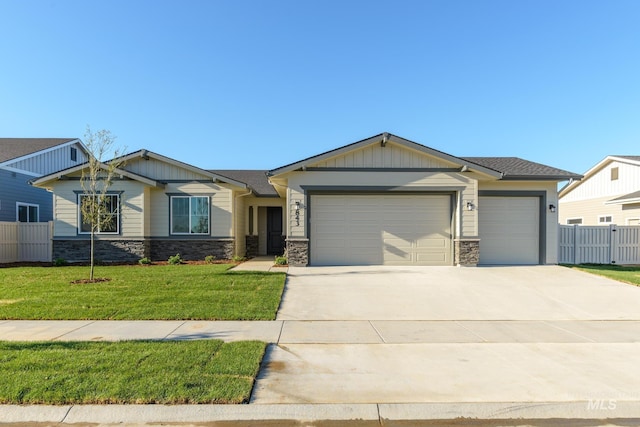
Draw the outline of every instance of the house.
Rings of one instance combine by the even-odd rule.
[[[585,173],[583,180],[570,182],[559,191],[559,218],[560,224],[601,225],[615,224],[620,225],[640,225],[640,156],[622,156],[612,155],[605,158]]]
[[[28,185],[30,180],[50,174],[58,170],[84,163],[86,159],[86,149],[80,140],[75,138],[0,138],[0,221],[16,222],[47,222],[53,219],[52,197],[50,193],[38,188]]]
[[[110,190],[115,221],[113,226],[98,235],[97,258],[103,260],[134,260],[148,255],[152,260],[164,260],[178,252],[186,259],[202,259],[209,254],[225,259],[237,255],[281,254],[286,247],[290,265],[333,265],[366,264],[409,265],[557,264],[557,182],[581,177],[577,174],[513,157],[457,157],[388,133],[384,133],[268,171],[240,170],[204,170],[144,149],[120,158],[125,162]],[[78,208],[82,193],[78,180],[83,165],[37,179],[33,184],[54,192],[54,256],[72,260],[86,259],[88,240]]]

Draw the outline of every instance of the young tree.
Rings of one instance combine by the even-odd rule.
[[[80,197],[80,209],[82,217],[82,230],[90,232],[90,281],[94,281],[94,268],[95,234],[101,231],[110,230],[118,227],[115,223],[120,207],[114,200],[120,200],[108,192],[114,179],[117,175],[118,169],[123,166],[123,161],[118,158],[123,154],[123,150],[115,147],[115,138],[109,130],[100,130],[93,133],[88,125],[83,141],[89,152],[86,167],[82,169],[82,173],[80,181],[83,193]],[[112,155],[113,159],[107,162],[103,161],[106,155]]]

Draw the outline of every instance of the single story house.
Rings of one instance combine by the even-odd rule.
[[[513,157],[457,157],[388,133],[384,133],[268,171],[240,170],[205,170],[143,149],[123,157],[125,162],[111,188],[114,225],[98,235],[97,258],[101,260],[134,260],[146,256],[154,260],[164,260],[178,252],[187,259],[202,259],[209,254],[224,258],[282,253],[286,249],[290,265],[456,265],[499,264],[557,264],[557,182],[571,179],[580,179],[580,175]],[[78,179],[83,165],[36,179],[34,185],[48,189],[54,193],[54,258],[60,257],[70,261],[86,259],[88,254],[88,235],[84,229],[78,205],[83,193]]]
[[[626,155],[611,155],[606,157],[586,172],[583,180],[570,182],[559,191],[559,218],[560,224],[575,225],[640,225],[640,156]]]

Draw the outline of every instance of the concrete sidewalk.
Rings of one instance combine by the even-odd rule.
[[[259,256],[250,259],[232,268],[231,270],[236,271],[252,271],[275,272],[281,272],[285,273],[289,270],[287,266],[278,266],[274,265],[274,256]]]

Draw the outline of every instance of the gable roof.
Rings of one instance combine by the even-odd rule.
[[[248,187],[252,189],[255,195],[259,197],[278,197],[278,193],[271,183],[269,182],[266,170],[208,170],[215,174],[227,177],[231,179],[245,183]]]
[[[31,180],[30,184],[41,187],[46,187],[46,184],[52,181],[62,180],[68,175],[82,171],[88,164],[86,161],[85,163],[69,168],[47,175],[37,179]],[[141,182],[147,185],[160,188],[164,188],[164,183],[126,170],[117,168],[115,170],[117,175],[124,176],[130,179]],[[101,163],[101,169],[107,169],[108,167],[105,163]]]
[[[14,161],[23,157],[35,154],[42,151],[48,151],[64,144],[76,142],[80,142],[80,140],[76,138],[0,138],[0,164],[10,161]]]
[[[620,204],[624,205],[629,204],[635,204],[640,203],[640,191],[635,191],[637,192],[630,193],[613,199],[606,202],[605,201],[605,205],[614,204]]]
[[[384,144],[389,141],[458,165],[463,170],[471,170],[486,174],[495,178],[505,180],[557,180],[582,179],[581,175],[549,166],[514,157],[457,157],[386,132],[339,148],[286,165],[268,172],[268,177],[306,168],[310,165],[344,153],[364,147],[374,143]]]
[[[609,164],[616,161],[640,166],[640,156],[632,155],[609,155],[599,162],[585,173],[581,181],[572,181],[565,185],[559,192],[559,198],[561,198],[576,188],[592,176],[594,175]]]
[[[476,164],[482,165],[493,170],[500,171],[503,175],[502,180],[548,179],[558,179],[562,180],[569,179],[582,179],[581,175],[542,164],[526,160],[516,157],[464,157],[464,159]]]
[[[374,143],[379,143],[383,145],[390,141],[402,146],[415,150],[458,165],[462,168],[466,167],[498,178],[502,175],[499,172],[483,166],[471,163],[463,159],[400,137],[386,132],[380,134],[314,156],[269,171],[267,176],[273,176],[305,168],[309,165],[315,163],[364,147]]]

